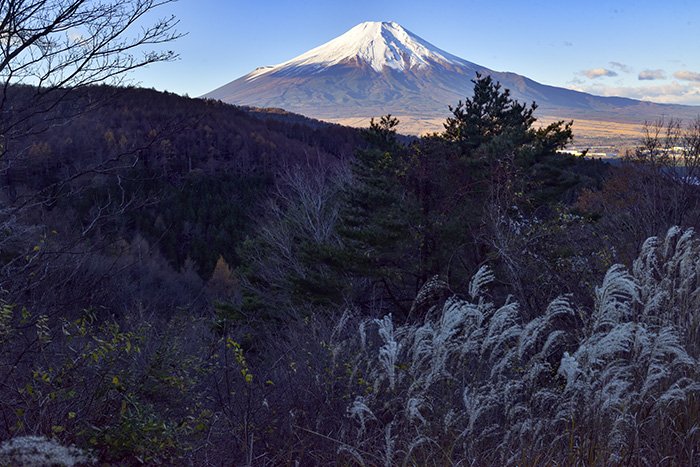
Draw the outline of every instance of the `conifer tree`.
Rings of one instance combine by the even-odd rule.
[[[485,239],[492,233],[490,223],[494,214],[500,219],[516,206],[515,212],[528,212],[540,205],[561,201],[563,192],[577,188],[585,180],[577,174],[576,161],[556,153],[571,140],[571,123],[559,122],[536,129],[535,104],[528,106],[520,103],[489,76],[476,75],[473,97],[452,108],[452,116],[446,120],[444,133],[421,138],[409,145],[399,144],[396,133],[397,119],[389,115],[372,122],[366,133],[370,148],[358,152],[352,166],[353,180],[345,189],[339,231],[343,241],[339,257],[343,272],[367,281],[377,290],[377,283],[398,312],[407,309],[403,299],[413,295],[428,280],[436,275],[458,283],[493,252]]]
[[[458,143],[465,155],[471,155],[478,149],[487,144],[491,146],[491,152],[499,151],[503,152],[532,141],[534,134],[531,129],[536,119],[532,116],[537,107],[534,101],[529,107],[511,98],[510,90],[501,88],[500,83],[494,82],[491,76],[483,76],[478,73],[474,82],[474,93],[472,98],[467,98],[464,102],[459,101],[456,107],[448,106],[453,115],[447,119],[443,136],[446,140]]]
[[[374,284],[378,284],[392,303],[400,308],[410,307],[408,299],[404,304],[403,297],[415,293],[415,276],[406,273],[413,256],[410,252],[415,243],[411,237],[411,218],[415,212],[401,182],[405,167],[405,155],[407,148],[398,142],[396,133],[397,119],[388,114],[377,122],[373,119],[365,135],[370,148],[358,151],[352,165],[353,182],[347,186],[342,200],[340,233],[344,246],[342,252],[344,267],[352,276],[367,279]],[[406,290],[408,283],[410,290]]]
[[[479,168],[486,168],[490,176],[492,188],[501,191],[506,188],[510,191],[520,193],[522,200],[528,203],[539,203],[555,199],[581,182],[580,178],[571,173],[571,169],[577,162],[556,152],[572,141],[572,122],[559,121],[540,128],[536,127],[537,118],[533,115],[538,106],[534,102],[528,106],[512,98],[509,90],[503,88],[489,76],[483,76],[477,73],[474,83],[474,97],[459,102],[455,107],[449,106],[452,116],[444,123],[445,131],[440,136],[445,140],[456,145],[464,156]]]

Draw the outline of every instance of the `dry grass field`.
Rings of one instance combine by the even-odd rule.
[[[577,148],[611,148],[619,152],[637,143],[642,135],[642,124],[580,119],[575,119],[573,128],[575,137],[574,144]],[[418,135],[423,135],[433,132],[439,132],[443,130],[444,118],[419,117],[406,115],[397,115],[400,121],[399,131],[405,134]],[[353,127],[367,127],[371,117],[350,117],[333,119],[329,118],[323,120]],[[562,118],[547,116],[538,116],[538,124],[547,125]]]

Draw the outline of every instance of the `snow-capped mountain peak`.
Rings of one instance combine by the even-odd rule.
[[[264,74],[302,67],[327,67],[343,63],[354,63],[368,66],[378,72],[388,68],[403,71],[428,67],[432,63],[460,65],[466,62],[436,47],[394,22],[363,22],[340,36],[322,45],[279,65],[267,69],[257,70],[249,75],[247,79],[254,79]]]
[[[696,118],[697,108],[670,107],[615,97],[604,98],[567,89],[544,85],[514,73],[496,71],[445,52],[394,22],[364,22],[322,45],[278,65],[259,68],[206,94],[205,97],[240,105],[281,108],[315,118],[367,123],[370,117],[388,114],[413,119],[417,125],[438,121],[438,131],[449,106],[473,94],[473,80],[477,73],[490,76],[511,91],[512,96],[522,102],[538,102],[538,114],[556,118],[630,122],[634,123],[657,119],[659,115],[672,113],[677,118]]]

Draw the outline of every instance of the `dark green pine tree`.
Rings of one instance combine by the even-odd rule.
[[[573,189],[579,180],[569,160],[555,152],[571,140],[571,126],[561,121],[541,129],[534,128],[536,104],[526,106],[511,98],[510,92],[489,77],[478,76],[474,81],[474,97],[458,104],[445,124],[445,133],[422,138],[409,146],[399,144],[395,130],[398,121],[390,116],[372,122],[366,133],[370,148],[357,152],[353,168],[353,182],[347,186],[343,198],[339,231],[344,246],[335,257],[342,266],[341,271],[357,279],[368,281],[374,290],[381,290],[395,311],[407,311],[418,288],[435,275],[461,282],[484,260],[485,248],[477,239],[488,235],[483,216],[495,203],[508,209],[517,205],[527,210],[544,203],[556,202],[564,191]]]
[[[368,281],[373,290],[382,290],[382,299],[387,300],[400,310],[407,310],[415,292],[416,276],[413,262],[417,247],[412,234],[411,224],[416,212],[401,182],[405,169],[405,159],[407,148],[398,141],[396,133],[397,119],[388,115],[381,118],[379,122],[372,121],[365,135],[370,147],[357,152],[352,167],[353,179],[344,192],[339,230],[344,246],[340,254],[344,271],[354,278]]]
[[[459,102],[456,107],[448,106],[453,115],[446,120],[443,137],[447,140],[458,144],[464,154],[469,156],[474,155],[476,151],[481,149],[484,154],[494,156],[506,152],[532,141],[534,136],[531,130],[533,123],[537,120],[532,116],[537,106],[533,102],[529,107],[511,98],[509,89],[503,90],[499,82],[494,82],[491,76],[483,76],[478,73],[474,82],[474,92],[473,97]]]
[[[535,128],[536,119],[533,115],[538,106],[533,102],[529,107],[513,99],[508,89],[504,89],[489,76],[483,76],[477,73],[474,83],[473,98],[460,101],[456,107],[450,107],[452,114],[444,124],[445,132],[440,136],[445,140],[456,145],[463,156],[489,172],[490,184],[500,192],[505,187],[519,198],[512,201],[532,208],[547,202],[554,202],[581,185],[584,180],[575,174],[577,162],[556,152],[572,140],[572,122],[559,121],[542,128]]]

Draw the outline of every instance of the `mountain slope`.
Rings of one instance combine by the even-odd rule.
[[[325,44],[288,61],[272,67],[262,67],[203,96],[231,103],[262,107],[277,107],[316,118],[331,119],[374,116],[389,113],[427,119],[445,117],[448,107],[472,93],[472,80],[477,72],[491,75],[521,101],[536,101],[539,106],[538,114],[562,118],[576,118],[634,123],[670,115],[682,118],[693,118],[700,113],[700,107],[660,104],[618,97],[602,97],[539,83],[515,73],[495,71],[452,55],[438,48],[394,22],[365,22]]]

